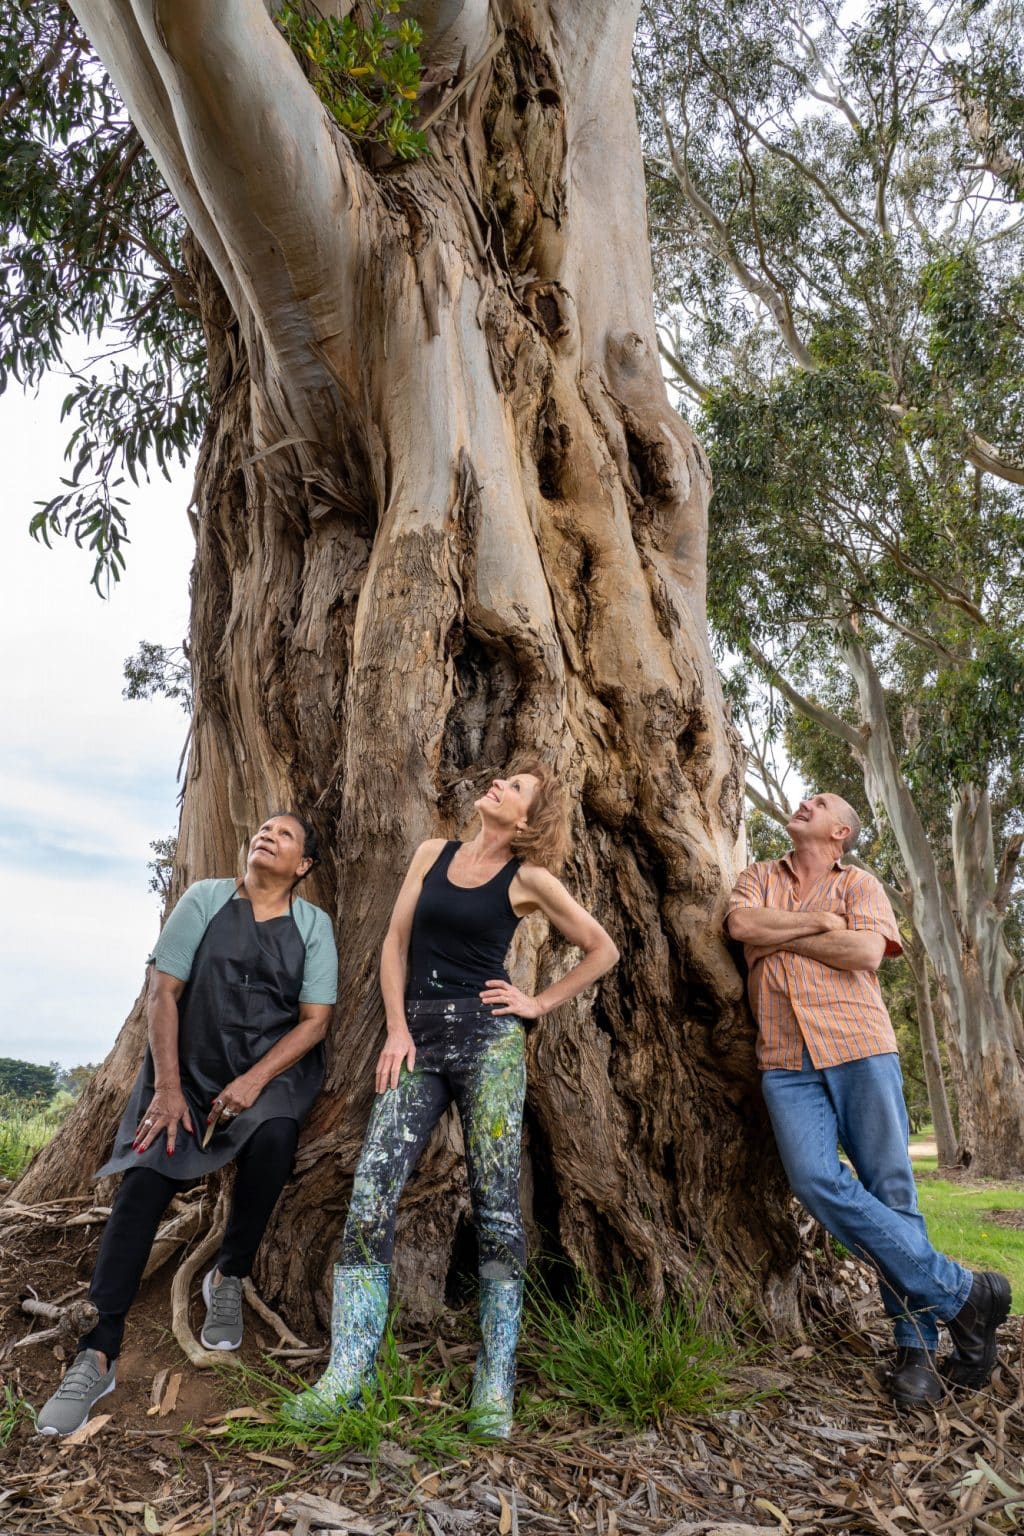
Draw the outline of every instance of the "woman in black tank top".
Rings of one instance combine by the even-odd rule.
[[[289,1400],[287,1412],[299,1424],[322,1419],[357,1401],[372,1369],[387,1313],[388,1282],[398,1201],[409,1174],[440,1115],[454,1100],[462,1122],[479,1255],[482,1347],[476,1365],[472,1398],[478,1428],[496,1438],[510,1435],[515,1361],[526,1254],[519,1200],[519,1163],[525,1080],[523,1021],[540,1018],[593,983],[616,963],[619,951],[601,925],[577,904],[556,876],[568,846],[568,813],[562,788],[546,764],[523,760],[475,801],[481,826],[470,842],[430,840],[417,849],[397,899],[380,959],[388,1034],[375,1071],[377,1093],[356,1172],[333,1290],[331,1361],[314,1386]],[[568,974],[536,996],[526,995],[510,981],[504,957],[520,919],[537,910],[542,912],[584,956]]]

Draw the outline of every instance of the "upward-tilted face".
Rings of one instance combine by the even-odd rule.
[[[268,818],[251,840],[247,863],[249,869],[276,875],[291,882],[305,873],[311,863],[304,855],[305,835],[303,827],[291,816],[281,815]]]
[[[529,773],[522,773],[509,778],[495,778],[486,792],[474,802],[485,824],[497,829],[522,830],[527,824],[530,806],[536,793],[539,783],[537,777]]]
[[[787,833],[796,847],[818,843],[831,844],[835,839],[841,843],[850,830],[849,820],[845,813],[845,802],[838,796],[828,793],[819,793],[800,801],[796,811],[787,825]]]

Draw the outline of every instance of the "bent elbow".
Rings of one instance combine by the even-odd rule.
[[[610,938],[606,947],[604,969],[605,972],[610,971],[619,961],[621,957],[619,948]]]

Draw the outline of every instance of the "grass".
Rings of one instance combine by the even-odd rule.
[[[430,1365],[429,1357],[414,1361],[401,1354],[389,1327],[382,1343],[375,1386],[366,1390],[362,1401],[323,1424],[298,1429],[288,1423],[281,1411],[285,1396],[307,1385],[296,1377],[282,1372],[263,1374],[246,1369],[231,1371],[230,1383],[239,1390],[240,1405],[260,1400],[266,1408],[262,1419],[246,1418],[226,1420],[221,1443],[255,1452],[294,1448],[330,1458],[352,1451],[364,1452],[375,1464],[383,1442],[400,1447],[433,1467],[465,1455],[469,1444],[483,1439],[477,1419],[468,1406],[469,1379],[456,1380],[462,1373]]]
[[[1024,1209],[1024,1187],[1015,1188],[1007,1185],[974,1185],[929,1177],[917,1180],[919,1204],[928,1226],[929,1235],[934,1245],[960,1262],[977,1269],[998,1269],[1009,1276],[1013,1293],[1013,1311],[1024,1312],[1024,1228],[1005,1227],[991,1220],[988,1212]],[[915,1173],[937,1171],[937,1157],[912,1158]],[[933,1128],[926,1124],[919,1133],[911,1137],[911,1146],[933,1139]]]
[[[526,1332],[519,1353],[521,1362],[534,1371],[563,1405],[582,1412],[592,1419],[638,1430],[661,1425],[671,1416],[705,1416],[732,1406],[751,1394],[730,1377],[735,1368],[750,1362],[751,1349],[724,1330],[707,1324],[707,1294],[672,1298],[657,1312],[626,1281],[617,1281],[603,1297],[582,1278],[574,1301],[564,1305],[536,1286],[529,1297]]]
[[[0,1450],[6,1447],[22,1419],[27,1416],[29,1420],[34,1421],[33,1410],[14,1390],[10,1383],[5,1383],[0,1401]]]
[[[48,1102],[25,1100],[9,1094],[0,1095],[0,1177],[11,1179],[19,1177],[34,1154],[51,1140],[74,1101],[73,1095],[60,1093]]]
[[[1005,1227],[992,1221],[988,1212],[1024,1209],[1024,1188],[1016,1189],[1004,1186],[975,1186],[936,1179],[918,1180],[919,1205],[927,1223],[929,1236],[935,1246],[960,1262],[979,1269],[998,1269],[1010,1277],[1013,1294],[1013,1311],[1024,1312],[1024,1228]]]
[[[706,1298],[671,1300],[657,1313],[623,1281],[602,1298],[582,1280],[571,1303],[557,1302],[540,1286],[531,1286],[519,1351],[520,1374],[515,1419],[520,1432],[561,1426],[580,1413],[592,1421],[637,1430],[660,1426],[673,1416],[708,1416],[751,1400],[750,1388],[733,1374],[751,1359],[751,1348],[705,1322]],[[296,1448],[329,1459],[357,1449],[375,1462],[384,1442],[432,1466],[464,1457],[471,1445],[487,1439],[478,1417],[468,1406],[470,1374],[467,1368],[441,1369],[430,1352],[416,1361],[401,1354],[389,1327],[382,1344],[376,1384],[356,1407],[341,1412],[327,1423],[296,1430],[281,1412],[283,1396],[304,1384],[272,1367],[269,1374],[233,1371],[230,1379],[242,1403],[262,1402],[261,1415],[226,1420],[218,1435],[221,1445],[262,1452]],[[530,1391],[530,1374],[540,1381],[540,1391]]]

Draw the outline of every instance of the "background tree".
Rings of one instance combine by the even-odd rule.
[[[45,1065],[8,1058],[0,1058],[0,1094],[27,1101],[52,1098],[57,1089],[57,1073],[53,1065]]]
[[[650,170],[659,297],[677,332],[662,348],[707,442],[717,485],[710,560],[712,618],[728,645],[743,653],[793,710],[846,745],[861,763],[869,805],[884,810],[903,868],[912,925],[934,968],[961,1070],[961,1141],[976,1170],[1005,1175],[1024,1168],[1024,1035],[1017,992],[1020,967],[1007,927],[1021,847],[1022,548],[1024,291],[1019,274],[1024,225],[1014,189],[979,158],[963,81],[984,76],[986,40],[1006,19],[1006,5],[944,7],[885,0],[845,26],[827,4],[780,11],[755,2],[721,10],[690,0],[672,28],[664,6],[648,5],[639,56]],[[1004,80],[1020,60],[1006,47],[998,55]],[[822,704],[823,684],[841,703]]]
[[[572,882],[614,934],[624,958],[597,993],[533,1031],[529,1139],[534,1219],[592,1274],[636,1267],[654,1295],[688,1277],[697,1249],[724,1289],[790,1318],[795,1300],[795,1237],[756,1092],[750,1020],[719,920],[738,859],[742,787],[737,740],[727,726],[705,631],[706,459],[664,394],[653,319],[641,159],[628,68],[637,7],[443,0],[403,8],[422,28],[415,122],[431,152],[408,162],[336,80],[346,65],[342,30],[299,60],[259,0],[74,0],[109,79],[69,27],[58,64],[27,34],[25,75],[40,99],[67,68],[117,122],[116,88],[144,145],[134,162],[143,201],[166,183],[188,226],[178,245],[146,280],[187,305],[179,335],[203,327],[209,407],[196,476],[191,658],[195,705],[172,896],[191,878],[233,868],[246,835],[271,805],[314,805],[329,853],[310,892],[336,919],[343,978],[327,1080],[260,1265],[259,1284],[301,1320],[330,1259],[365,1118],[382,1022],[375,972],[382,929],[408,853],[422,837],[466,827],[478,785],[523,746],[549,754],[579,797]],[[397,1265],[405,1291],[441,1295],[467,1200],[454,1125],[437,1134],[403,1207]],[[141,1051],[145,1025],[140,1002],[57,1143],[27,1173],[20,1198],[70,1191],[98,1162]],[[570,963],[563,947],[530,922],[516,951],[516,972],[529,986]],[[63,156],[76,136],[51,103],[34,109]],[[329,4],[322,16],[373,28],[381,8]],[[389,49],[413,46],[396,33],[373,66],[393,96]],[[90,213],[74,204],[71,229],[90,229]]]

